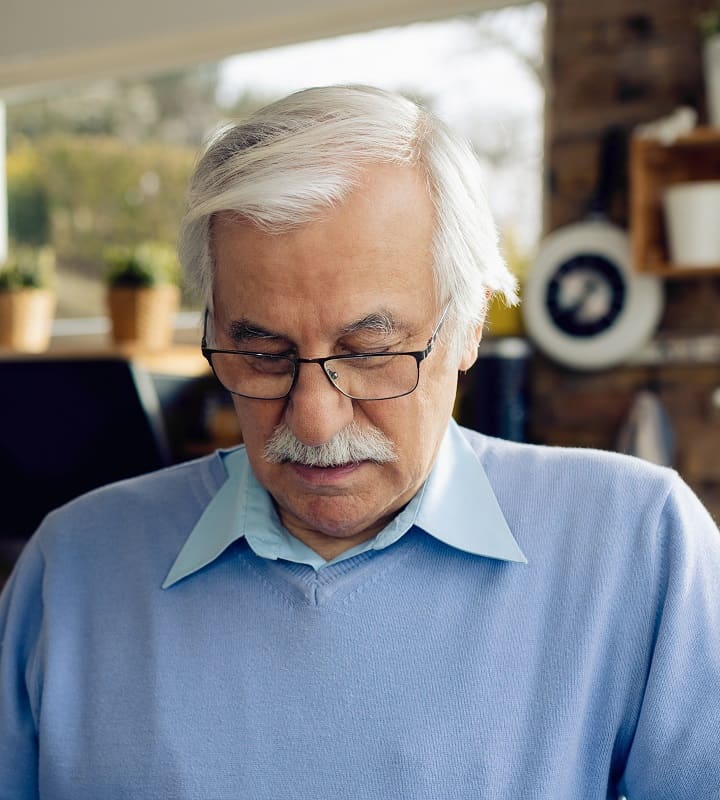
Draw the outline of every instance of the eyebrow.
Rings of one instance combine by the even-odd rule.
[[[239,319],[230,323],[229,328],[229,334],[234,341],[240,342],[253,339],[278,340],[287,340],[287,337],[281,334],[267,330],[261,326],[246,319]]]
[[[379,312],[373,312],[344,326],[340,331],[340,336],[346,336],[361,332],[374,332],[386,335],[391,335],[404,330],[404,326],[400,325],[390,313],[381,311]]]

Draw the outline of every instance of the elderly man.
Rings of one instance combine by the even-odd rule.
[[[196,169],[181,235],[181,259],[203,289],[207,309],[202,350],[235,403],[245,446],[94,492],[51,514],[23,553],[3,597],[0,687],[0,798],[92,799],[103,798],[501,798],[552,800],[709,798],[720,797],[720,537],[710,517],[675,473],[616,455],[507,444],[459,428],[450,420],[458,372],[473,364],[489,294],[515,295],[513,281],[502,263],[471,150],[428,113],[401,97],[363,87],[311,89],[278,102],[215,138]]]

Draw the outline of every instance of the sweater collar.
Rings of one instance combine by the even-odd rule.
[[[503,560],[526,563],[526,559],[510,531],[480,460],[455,422],[451,421],[442,442],[434,465],[428,478],[412,501],[374,538],[345,552],[331,563],[348,558],[370,549],[381,549],[397,541],[414,525],[445,544],[471,554]],[[250,466],[243,446],[220,454],[226,473],[226,479],[213,497],[187,539],[163,583],[165,589],[211,563],[233,542],[244,537],[257,555],[268,558],[283,558],[309,564],[317,568],[326,564],[322,558],[296,539],[282,526],[269,494],[258,482]]]

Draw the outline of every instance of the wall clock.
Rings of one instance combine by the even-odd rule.
[[[581,370],[603,369],[619,364],[649,339],[659,323],[663,305],[663,288],[660,279],[635,273],[630,267],[629,244],[625,232],[600,218],[570,225],[551,234],[542,244],[525,285],[522,308],[526,331],[544,353],[562,365]]]

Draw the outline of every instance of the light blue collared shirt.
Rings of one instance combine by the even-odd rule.
[[[243,537],[258,556],[270,559],[282,559],[312,566],[316,570],[372,549],[382,549],[398,541],[413,525],[452,547],[480,556],[525,563],[526,559],[510,531],[482,465],[455,422],[451,421],[441,444],[436,461],[427,479],[416,495],[394,519],[373,538],[345,551],[331,561],[327,561],[291,534],[281,523],[269,493],[260,485],[253,473],[243,446],[222,454],[227,479],[208,505],[187,539],[163,584],[167,588],[211,563],[233,542]]]

